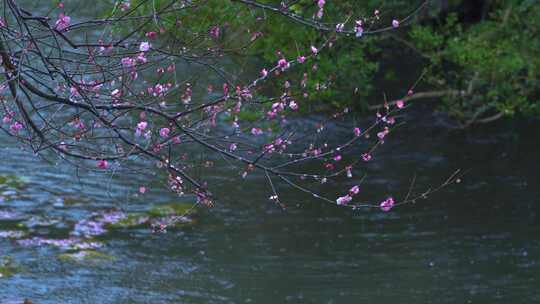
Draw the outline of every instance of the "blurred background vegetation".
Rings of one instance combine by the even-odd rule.
[[[304,72],[309,74],[307,86],[311,93],[302,101],[311,110],[326,110],[348,107],[356,111],[376,108],[386,97],[389,101],[404,97],[409,89],[421,78],[410,99],[431,100],[434,110],[446,113],[463,127],[478,123],[487,123],[503,117],[518,117],[537,114],[540,110],[538,103],[540,58],[540,2],[535,0],[432,0],[413,19],[396,30],[360,37],[344,37],[330,49],[320,53],[317,59],[317,68],[292,69],[290,79],[301,79]],[[261,58],[268,64],[274,64],[279,57],[277,50],[290,59],[308,51],[311,45],[320,45],[329,35],[320,35],[317,30],[292,22],[282,15],[241,5],[235,1],[209,0],[194,13],[163,15],[159,21],[164,28],[177,39],[183,40],[206,36],[214,28],[219,29],[219,38],[211,37],[207,41],[219,40],[220,46],[240,54]],[[380,10],[380,18],[373,27],[388,26],[393,19],[404,19],[425,1],[395,0],[388,1],[372,0],[327,1],[323,22],[343,22],[344,15],[373,17],[374,10]],[[311,20],[317,9],[316,1],[310,0],[289,1],[291,10]],[[155,4],[142,6],[141,13],[156,9]],[[260,0],[258,2],[279,6],[282,1]],[[212,47],[211,43],[199,42],[200,49]],[[132,0],[132,6],[141,0]],[[167,5],[165,0],[158,5]],[[251,47],[241,48],[249,43]]]

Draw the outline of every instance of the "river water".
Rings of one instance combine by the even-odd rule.
[[[216,168],[216,182],[221,182],[227,193],[213,209],[200,212],[194,225],[162,233],[152,233],[149,227],[112,230],[99,237],[103,257],[78,260],[61,259],[65,249],[48,245],[34,246],[12,239],[0,238],[0,256],[9,256],[16,268],[13,274],[0,279],[0,303],[15,303],[26,297],[38,303],[415,303],[532,303],[540,301],[537,285],[540,278],[539,201],[537,156],[540,149],[535,133],[540,131],[538,122],[504,123],[464,132],[448,131],[433,116],[409,114],[411,122],[382,147],[364,187],[378,193],[393,190],[407,191],[407,181],[416,173],[418,186],[435,185],[458,167],[468,171],[461,183],[450,187],[424,201],[385,213],[378,210],[351,211],[320,203],[290,190],[281,190],[288,196],[289,208],[285,213],[268,201],[268,189],[262,178],[239,182],[225,169]],[[85,172],[75,172],[66,164],[50,164],[19,148],[7,139],[2,138],[1,159],[2,189],[0,205],[0,231],[18,230],[16,223],[25,222],[27,233],[58,240],[78,222],[99,210],[117,208],[127,212],[144,210],[153,205],[179,200],[164,188],[161,176],[129,175],[107,176]],[[137,184],[146,183],[149,189],[144,195],[137,194]],[[41,224],[28,224],[32,218]]]

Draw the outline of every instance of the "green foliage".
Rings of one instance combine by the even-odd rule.
[[[193,1],[192,5],[195,9],[160,15],[160,19],[148,24],[146,30],[156,30],[164,27],[175,44],[197,40],[197,48],[209,48],[218,43],[221,49],[235,49],[240,53],[264,59],[266,66],[275,64],[280,57],[278,51],[289,60],[309,53],[311,46],[319,46],[334,34],[321,35],[317,30],[292,21],[285,16],[247,6],[233,1],[208,0],[206,1]],[[339,37],[348,41],[335,43],[333,47],[320,53],[315,62],[311,61],[301,67],[289,70],[290,79],[301,79],[304,73],[308,74],[306,91],[311,92],[307,98],[309,109],[354,106],[358,98],[369,96],[373,88],[372,80],[379,67],[376,57],[381,50],[376,44],[378,37],[365,36],[360,39],[353,37]],[[347,16],[358,16],[371,17],[376,9],[389,13],[394,11],[409,12],[423,1],[385,1],[382,6],[380,1],[371,0],[362,2],[349,0],[327,3],[324,19],[342,23]],[[163,9],[171,1],[161,1],[155,4],[151,1],[131,0],[131,7],[137,7],[139,15],[145,15]],[[307,19],[311,19],[318,9],[312,0],[296,1],[291,10]],[[208,32],[213,26],[219,26],[222,35],[219,41],[213,41]],[[259,0],[258,2],[278,6],[280,1]],[[390,22],[384,19],[379,22]],[[316,69],[311,68],[316,63]]]
[[[308,98],[310,110],[332,107],[340,108],[345,107],[353,107],[359,109],[358,99],[369,95],[373,89],[372,81],[379,68],[376,58],[381,50],[377,46],[378,37],[371,37],[365,36],[359,39],[354,37],[339,37],[348,41],[339,41],[331,48],[319,54],[315,62],[308,62],[305,67],[287,72],[292,74],[290,79],[301,79],[304,72],[308,74],[307,90],[310,94]],[[320,45],[332,34],[322,35],[315,29],[293,22],[286,17],[274,14],[266,17],[260,25],[260,31],[264,34],[263,39],[259,39],[254,45],[255,53],[261,54],[265,60],[272,63],[278,60],[277,51],[281,52],[286,58],[292,58],[309,53],[310,47]],[[380,1],[366,1],[360,4],[356,1],[338,1],[326,4],[325,19],[343,23],[344,16],[352,15],[357,16],[372,16],[375,9],[396,9],[411,10],[412,4],[402,1],[387,1],[381,8]],[[316,11],[312,1],[298,1],[292,8],[294,12],[310,20]],[[311,69],[313,63],[317,66],[316,70]]]
[[[538,84],[540,64],[539,56],[540,38],[539,32],[540,8],[531,1],[498,1],[486,20],[467,26],[460,25],[455,14],[449,15],[444,24],[437,27],[415,26],[409,34],[415,45],[430,61],[429,80],[433,86],[463,91],[464,95],[458,98],[446,98],[444,107],[450,113],[463,120],[467,120],[500,112],[510,116],[518,112],[528,114],[538,113],[540,109],[537,103]]]
[[[465,1],[455,0],[447,2],[449,6],[445,12],[441,1],[432,1],[425,15],[428,19],[422,24],[418,22],[396,33],[410,46],[415,47],[426,61],[426,79],[433,89],[460,92],[444,98],[443,109],[458,119],[465,121],[482,118],[501,112],[508,116],[517,113],[531,114],[540,112],[537,102],[540,59],[538,52],[540,45],[539,37],[540,7],[535,0],[491,1],[483,19],[467,23],[463,23]],[[331,38],[332,34],[321,35],[317,30],[292,21],[282,15],[223,0],[190,1],[195,10],[180,10],[173,13],[160,15],[160,19],[146,24],[147,30],[167,29],[171,46],[178,49],[184,44],[196,42],[196,47],[201,49],[216,46],[224,50],[232,50],[243,55],[252,55],[264,59],[266,67],[275,64],[280,57],[279,52],[289,60],[309,52],[310,47],[320,45],[327,39]],[[331,107],[351,107],[356,110],[363,108],[358,101],[374,93],[374,79],[377,74],[387,80],[400,81],[397,70],[390,66],[381,71],[381,63],[389,51],[388,44],[382,42],[388,37],[383,34],[358,38],[340,36],[333,47],[320,53],[315,60],[289,70],[290,79],[301,79],[304,73],[308,74],[306,91],[310,93],[302,102],[302,109],[316,110]],[[392,18],[402,19],[423,1],[360,1],[347,0],[327,2],[324,22],[333,23],[342,22],[346,16],[372,16],[375,8],[383,12],[379,25],[384,27]],[[293,12],[310,20],[318,9],[312,0],[299,0],[291,8]],[[148,1],[138,8],[140,15],[166,8],[170,1]],[[209,30],[215,26],[220,27],[221,34],[218,40],[209,36]],[[279,5],[280,1],[259,0],[260,3]],[[143,0],[132,0],[132,7],[136,7]],[[282,83],[275,83],[276,88]],[[410,83],[400,83],[404,86]]]

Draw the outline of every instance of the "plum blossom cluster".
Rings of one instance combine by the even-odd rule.
[[[360,189],[358,185],[354,185],[349,191],[349,193],[344,196],[339,197],[336,201],[337,205],[347,205],[353,200],[353,196],[359,193],[360,191]]]
[[[66,15],[63,14],[65,13],[60,13],[58,17],[58,19],[55,23],[55,28],[59,31],[65,31],[70,25],[71,21],[71,17]]]
[[[252,173],[266,177],[276,203],[283,207],[278,194],[282,187],[291,187],[325,202],[346,207],[354,207],[353,198],[361,192],[358,184],[336,199],[323,196],[309,189],[312,183],[324,184],[344,176],[351,178],[358,168],[373,160],[377,149],[383,145],[396,126],[396,114],[405,108],[404,99],[386,104],[381,111],[352,126],[347,136],[336,136],[331,125],[335,123],[350,123],[351,112],[347,109],[318,116],[306,117],[309,96],[328,90],[332,83],[311,81],[318,68],[318,57],[339,43],[347,43],[349,35],[358,37],[401,27],[397,18],[391,25],[378,24],[380,12],[376,11],[371,17],[345,16],[338,22],[326,20],[331,2],[322,0],[310,2],[317,8],[313,16],[295,14],[287,5],[275,6],[256,1],[234,0],[238,5],[249,7],[258,24],[264,22],[266,14],[289,17],[289,21],[318,29],[319,36],[309,45],[298,48],[296,53],[275,50],[276,57],[268,63],[259,62],[253,73],[245,69],[243,64],[230,64],[257,39],[267,38],[260,28],[231,29],[231,22],[213,20],[211,25],[198,13],[205,2],[178,1],[158,6],[150,13],[128,1],[117,1],[110,18],[80,19],[65,14],[75,10],[71,3],[54,7],[45,15],[25,16],[27,10],[16,3],[6,6],[6,13],[1,25],[0,52],[3,82],[0,92],[3,129],[36,152],[72,161],[75,165],[98,171],[136,170],[146,173],[148,169],[165,171],[167,188],[179,195],[190,195],[197,205],[212,206],[216,195],[212,189],[213,173],[208,173],[216,163],[223,163],[247,180]],[[93,219],[80,224],[80,228],[96,234],[102,233],[104,222]],[[384,205],[370,204],[386,211],[394,206],[393,200],[386,199]],[[175,26],[167,27],[160,23],[164,20],[177,20]],[[144,196],[148,185],[138,185],[138,193]],[[16,26],[17,22],[25,22],[28,26]]]

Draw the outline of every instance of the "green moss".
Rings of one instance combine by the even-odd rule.
[[[27,180],[21,177],[13,175],[0,175],[0,189],[10,188],[15,190],[19,190],[24,188],[27,182]]]
[[[84,204],[88,204],[90,201],[81,197],[71,196],[65,196],[67,197],[62,197],[62,201],[63,205],[68,206],[80,205]]]
[[[173,203],[169,204],[156,206],[149,210],[148,213],[150,216],[155,217],[177,216],[188,215],[186,214],[192,215],[197,213],[197,209],[193,208],[193,204],[179,203]]]
[[[184,216],[166,216],[168,217],[163,217],[155,218],[151,220],[151,225],[155,227],[159,227],[163,226],[167,229],[175,228],[177,229],[182,228],[186,228],[191,227],[197,223],[197,220],[190,217]]]

